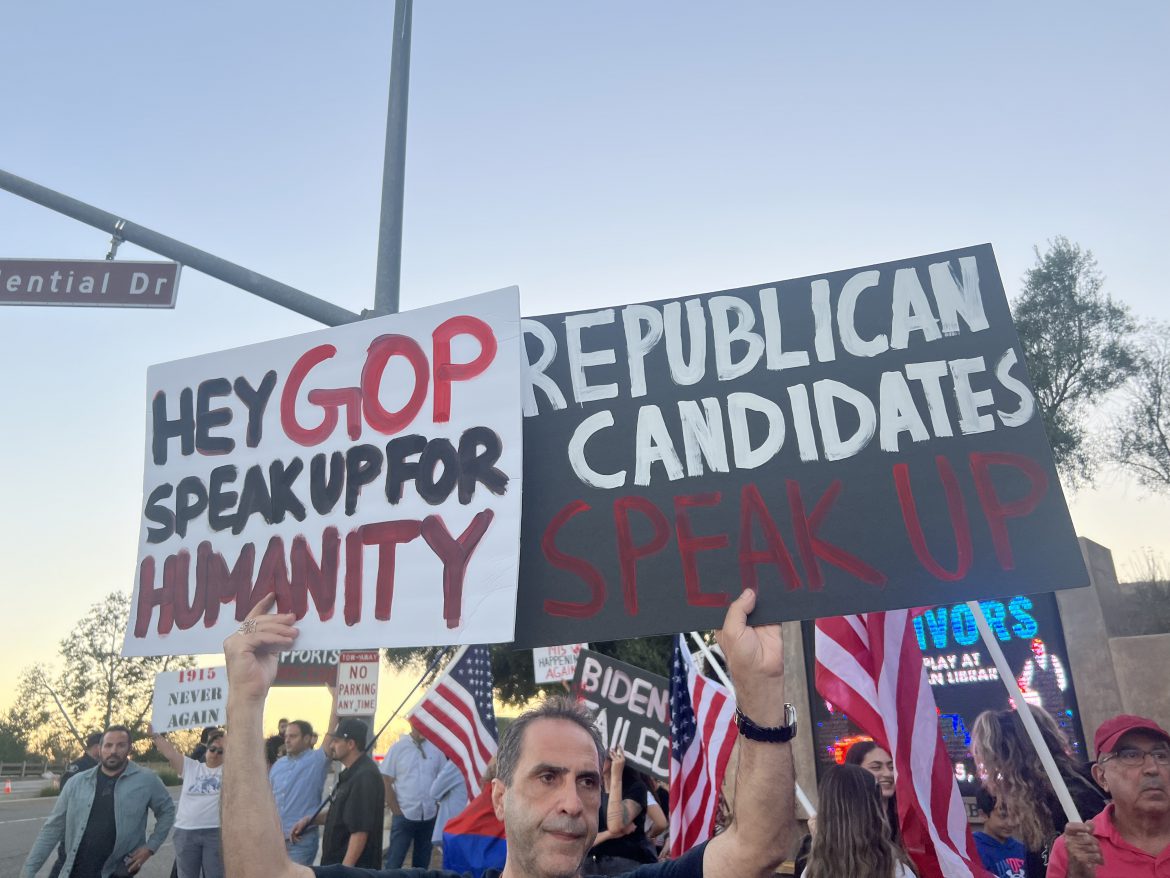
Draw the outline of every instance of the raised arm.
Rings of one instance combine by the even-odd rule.
[[[181,777],[185,767],[183,755],[175,747],[162,733],[155,732],[151,726],[150,732],[155,749],[165,758],[172,769]]]
[[[620,747],[609,750],[611,762],[609,785],[609,795],[606,818],[608,827],[618,836],[628,834],[634,827],[634,821],[644,810],[645,805],[623,797],[623,771],[625,764],[625,754]]]
[[[279,652],[291,647],[296,637],[294,614],[269,615],[275,596],[268,595],[258,603],[239,630],[224,642],[229,688],[227,709],[230,746],[226,747],[222,788],[222,810],[232,818],[223,821],[221,833],[226,873],[233,876],[264,876],[268,878],[312,878],[309,868],[292,863],[287,854],[277,811],[267,777],[262,724],[264,703],[275,676]]]
[[[772,878],[797,838],[794,798],[795,781],[791,744],[755,742],[741,735],[734,815],[730,828],[709,843],[704,856],[704,874],[709,878]],[[734,683],[738,709],[757,726],[768,728],[784,725],[784,668],[780,625],[749,627],[746,619],[755,606],[755,592],[748,589],[728,607],[723,629],[717,635]]]

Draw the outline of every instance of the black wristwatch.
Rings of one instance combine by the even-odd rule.
[[[735,718],[740,734],[750,740],[767,743],[783,743],[791,741],[796,736],[797,726],[797,716],[795,708],[791,703],[784,703],[784,723],[777,727],[762,727],[757,725],[736,706]]]

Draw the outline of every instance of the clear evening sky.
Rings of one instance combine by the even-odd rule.
[[[414,17],[402,296],[404,309],[518,283],[527,315],[672,297],[819,273],[991,241],[1011,297],[1038,244],[1061,233],[1095,251],[1110,291],[1143,317],[1170,320],[1164,284],[1170,197],[1166,168],[1169,8],[1164,4],[881,3],[419,2]],[[167,4],[131,0],[117,4],[10,3],[4,14],[0,166],[356,311],[372,306],[392,17],[391,3],[217,2]],[[0,708],[7,707],[20,667],[54,660],[56,644],[92,601],[132,583],[140,510],[147,365],[315,329],[312,322],[187,268],[174,312],[3,307],[0,555],[3,559]],[[1111,548],[1122,569],[1145,546],[1170,555],[1170,500],[1147,497],[1125,476],[1106,471],[1095,488],[1069,495],[1078,532]],[[102,258],[109,236],[0,191],[0,257]],[[155,258],[124,244],[122,258]]]

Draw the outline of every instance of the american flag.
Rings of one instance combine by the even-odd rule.
[[[909,609],[816,620],[815,642],[815,681],[818,692],[893,756],[896,772],[895,788],[904,845],[924,877],[963,878],[985,875],[969,831],[965,808],[956,783],[952,765],[939,732],[936,703],[928,683]]]
[[[681,634],[676,637],[670,677],[671,701],[671,755],[669,797],[669,811],[671,856],[676,857],[712,836],[723,778],[738,733],[734,719],[735,701],[728,689],[698,674]]]
[[[487,646],[462,646],[443,674],[424,697],[408,714],[410,724],[460,767],[471,798],[480,792],[480,780],[497,748],[498,732],[492,697],[493,688],[490,655]]]

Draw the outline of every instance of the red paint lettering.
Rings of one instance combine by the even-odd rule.
[[[692,606],[711,607],[725,607],[732,601],[727,592],[705,593],[701,591],[696,560],[697,552],[710,551],[727,547],[730,541],[726,534],[696,536],[692,529],[688,510],[695,507],[717,506],[721,500],[721,492],[712,492],[704,494],[679,496],[674,498],[675,523],[685,586],[687,603]]]
[[[817,536],[817,532],[842,489],[841,480],[834,480],[815,506],[811,516],[806,514],[798,482],[787,479],[786,485],[796,542],[811,590],[820,589],[825,581],[820,568],[819,559],[834,565],[869,584],[883,586],[887,580],[885,574],[848,552]]]
[[[378,545],[378,569],[376,577],[375,618],[384,621],[391,619],[395,579],[396,559],[396,545],[412,541],[420,535],[421,522],[417,520],[399,520],[364,525],[360,529],[362,544],[367,545]]]
[[[450,419],[452,382],[469,380],[484,372],[496,356],[497,342],[490,326],[478,318],[468,315],[460,315],[446,320],[433,333],[434,384],[433,407],[433,423],[447,423]],[[458,335],[468,335],[474,337],[480,346],[480,353],[474,360],[463,365],[451,362],[451,340]]]
[[[550,615],[573,618],[588,618],[594,616],[604,605],[607,595],[606,583],[596,568],[585,560],[562,551],[555,544],[556,536],[564,525],[576,515],[590,510],[590,506],[582,500],[573,500],[557,513],[547,526],[541,538],[542,552],[549,563],[558,568],[575,574],[589,587],[590,599],[583,603],[549,600],[544,602],[544,611]]]
[[[371,343],[361,378],[361,394],[365,418],[371,427],[386,435],[397,433],[413,421],[424,403],[429,383],[428,364],[424,352],[415,340],[407,336],[395,334],[379,336]],[[384,371],[390,359],[395,356],[402,356],[407,360],[414,372],[414,386],[410,398],[399,411],[390,413],[382,405],[378,396]]]
[[[756,486],[750,483],[741,490],[739,557],[741,580],[744,587],[758,590],[758,575],[756,567],[762,564],[774,564],[789,591],[799,588],[801,584],[794,563],[785,543]],[[765,538],[767,549],[758,551],[753,548],[753,520],[758,521]]]
[[[945,493],[948,511],[956,546],[956,561],[954,570],[948,570],[936,561],[927,546],[911,485],[908,465],[904,463],[896,464],[893,469],[896,489],[906,530],[914,552],[924,567],[937,578],[944,581],[956,581],[964,578],[971,566],[973,555],[971,532],[967,513],[957,478],[949,461],[940,454],[936,459],[936,465]]]
[[[1020,455],[1006,452],[972,452],[970,456],[970,466],[981,505],[990,529],[997,559],[1002,569],[1009,570],[1014,569],[1014,559],[1006,524],[1007,519],[1026,516],[1035,509],[1048,491],[1048,476],[1036,461]],[[1008,502],[1001,500],[994,486],[990,471],[991,466],[1010,467],[1020,472],[1029,482],[1028,492],[1018,499]]]
[[[443,591],[444,595],[443,614],[448,629],[455,629],[461,624],[462,597],[465,573],[471,557],[494,517],[493,509],[485,509],[475,515],[459,538],[452,538],[440,516],[432,514],[422,521],[422,536],[432,550],[443,563]]]
[[[637,563],[639,559],[659,552],[666,544],[669,538],[669,524],[662,512],[650,501],[638,496],[629,496],[616,499],[613,506],[623,598],[626,611],[631,616],[638,614],[637,583]],[[629,518],[629,510],[641,512],[650,522],[654,530],[653,536],[645,543],[639,546],[634,544]]]

